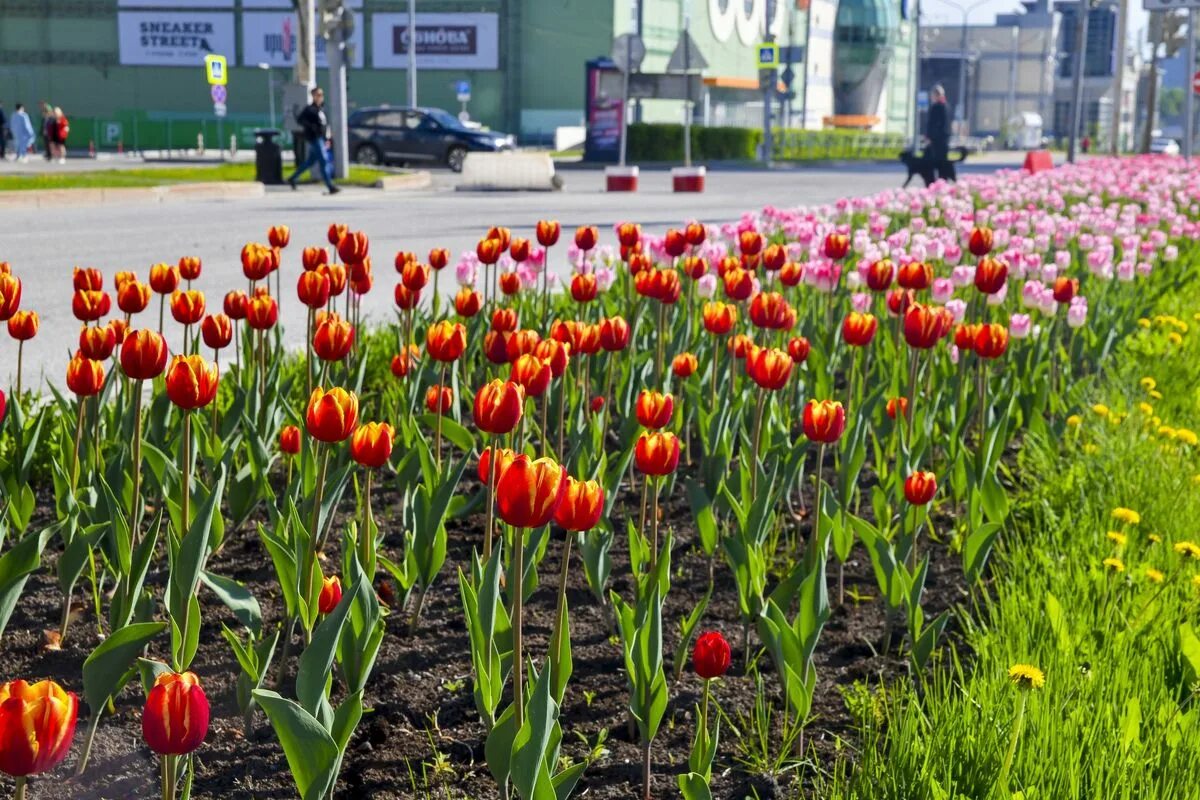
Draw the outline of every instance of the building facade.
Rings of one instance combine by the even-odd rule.
[[[878,131],[907,132],[914,91],[912,30],[899,0],[842,0],[842,10],[858,5],[871,11],[847,23],[835,0],[417,0],[418,103],[462,112],[490,127],[516,132],[524,142],[548,142],[557,128],[584,124],[587,62],[610,55],[614,36],[639,30],[647,48],[642,71],[663,72],[685,26],[705,59],[703,99],[693,111],[699,124],[760,126],[763,99],[756,56],[768,24],[787,57],[780,70],[784,90],[778,101],[778,124],[818,128],[836,114],[839,38],[859,36],[879,46],[870,88],[857,104]],[[195,146],[196,133],[253,142],[253,129],[268,123],[269,105],[280,106],[281,86],[291,80],[300,32],[291,0],[0,0],[0,101],[36,106],[42,100],[62,107],[72,121],[74,147],[85,137],[99,149],[149,147],[166,139],[172,147]],[[407,0],[347,0],[355,21],[350,37],[349,98],[352,106],[407,103]],[[222,99],[226,115],[218,119],[201,64],[206,52],[227,57],[230,77]],[[682,121],[681,102],[647,99],[637,111],[644,120]],[[326,82],[323,53],[318,52],[318,83]]]

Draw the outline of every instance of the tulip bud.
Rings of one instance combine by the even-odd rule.
[[[157,677],[144,706],[142,719],[143,737],[150,749],[161,755],[185,755],[198,749],[206,737],[209,726],[210,710],[208,701],[196,675],[191,672],[178,673],[166,672]]]

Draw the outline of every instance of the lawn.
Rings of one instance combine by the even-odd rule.
[[[151,167],[135,169],[117,169],[81,172],[67,172],[32,175],[23,175],[0,178],[0,191],[19,191],[76,188],[112,188],[149,187],[185,183],[239,181],[254,181],[255,167],[250,163],[233,163],[208,166]],[[338,181],[342,185],[371,186],[381,178],[395,173],[391,171],[352,166],[349,179]]]

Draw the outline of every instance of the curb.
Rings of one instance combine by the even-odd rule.
[[[265,187],[259,182],[202,182],[174,184],[152,187],[126,187],[0,191],[0,208],[50,208],[73,207],[114,203],[139,204],[153,204],[201,199],[236,199],[261,197],[265,195]]]
[[[414,172],[382,177],[376,181],[373,187],[385,192],[417,190],[427,188],[432,185],[432,174],[428,171],[416,171]]]

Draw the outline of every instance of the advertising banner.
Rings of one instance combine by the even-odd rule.
[[[439,69],[494,70],[498,68],[498,19],[495,13],[425,13],[416,15],[416,52],[418,69]],[[372,18],[373,67],[404,69],[407,65],[408,41],[408,15],[401,13],[374,13]]]
[[[233,13],[145,11],[145,12],[118,12],[118,31],[120,64],[127,65],[179,66],[203,69],[205,56],[211,54],[225,55],[232,66],[235,62],[235,27]]]
[[[298,42],[298,22],[295,14],[286,12],[245,12],[242,16],[242,64],[249,66],[265,63],[273,67],[290,67],[295,65]],[[361,25],[356,25],[348,43],[353,49],[352,67],[359,68],[363,67],[363,34]],[[326,43],[324,38],[318,36],[316,41],[317,57],[317,67],[328,67],[325,52]]]
[[[242,0],[241,5],[242,9],[294,9],[293,0]],[[363,0],[346,0],[346,6],[352,9],[361,9],[363,5]],[[321,3],[317,2],[317,10],[319,11]]]
[[[213,8],[232,8],[234,4],[233,0],[118,0],[118,8],[149,8],[172,9]]]

